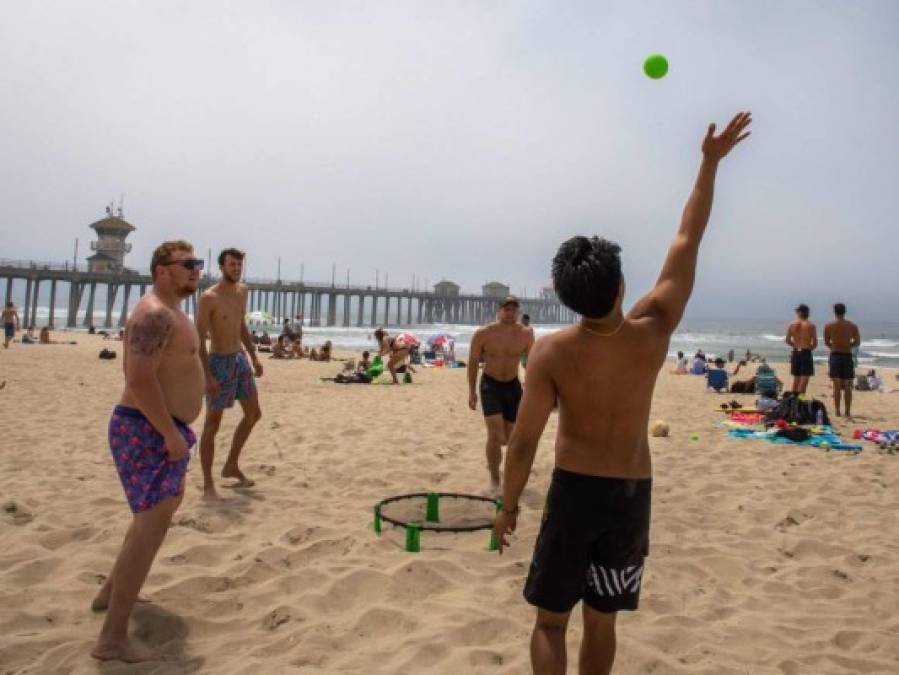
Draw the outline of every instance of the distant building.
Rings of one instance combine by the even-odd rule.
[[[541,298],[545,300],[555,302],[559,300],[553,286],[549,285],[545,286],[541,289]]]
[[[482,285],[482,295],[486,297],[498,298],[502,299],[509,295],[510,295],[510,286],[499,282],[490,282]]]
[[[97,221],[89,226],[96,231],[98,237],[96,241],[91,242],[91,250],[96,253],[87,258],[89,272],[108,273],[120,273],[128,270],[124,266],[124,256],[131,251],[132,245],[125,241],[128,235],[137,228],[124,220],[121,205],[115,215],[111,205],[106,207],[107,217]]]
[[[460,286],[452,281],[444,280],[434,285],[434,294],[438,296],[449,297],[457,297],[460,293]]]

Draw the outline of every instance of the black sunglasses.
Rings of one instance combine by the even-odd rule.
[[[186,271],[203,270],[204,266],[204,261],[200,259],[192,258],[191,259],[187,259],[162,263],[164,265],[181,265]]]

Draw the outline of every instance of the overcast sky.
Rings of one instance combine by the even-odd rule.
[[[147,268],[152,247],[165,238],[187,237],[203,253],[229,245],[247,249],[250,276],[274,277],[279,255],[284,277],[326,281],[335,262],[338,279],[373,284],[377,268],[395,286],[447,277],[471,291],[491,279],[531,293],[549,280],[549,263],[560,241],[574,234],[600,234],[621,243],[630,302],[652,284],[694,178],[705,126],[747,108],[754,113],[753,135],[724,161],[689,315],[779,317],[803,300],[822,316],[835,299],[847,302],[852,316],[895,320],[899,314],[896,275],[899,239],[899,1],[720,2],[384,2],[159,2],[5,2],[0,38],[0,258],[71,259],[75,237],[81,240],[81,258],[107,202],[125,194],[125,217],[137,227],[127,265]],[[653,51],[667,55],[671,70],[662,81],[645,78],[641,62]]]

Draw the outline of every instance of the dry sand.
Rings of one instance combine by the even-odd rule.
[[[520,597],[553,461],[554,415],[541,442],[514,544],[502,557],[487,551],[488,533],[423,535],[421,554],[405,553],[401,530],[371,531],[372,504],[389,495],[428,490],[480,492],[485,486],[482,415],[468,411],[464,370],[424,370],[412,386],[345,386],[319,382],[319,377],[336,374],[338,365],[266,360],[260,387],[263,417],[245,449],[244,469],[259,482],[256,489],[230,493],[227,506],[210,507],[200,501],[198,460],[188,475],[187,495],[144,588],[155,604],[137,606],[132,623],[139,639],[160,651],[166,661],[142,665],[98,664],[88,655],[102,618],[87,609],[119,546],[130,516],[106,443],[106,420],[122,389],[121,361],[99,361],[99,348],[122,346],[80,334],[78,346],[16,346],[0,354],[0,439],[0,673],[58,673],[529,673],[527,645],[534,612]],[[700,379],[666,373],[659,379],[653,415],[671,423],[671,438],[653,440],[655,483],[652,543],[640,611],[620,615],[617,673],[788,673],[899,673],[899,456],[880,455],[871,444],[859,455],[728,439],[714,408],[724,397],[704,392]],[[858,426],[899,428],[899,393],[858,393]],[[569,632],[570,670],[574,673],[581,622],[576,614]],[[225,415],[216,469],[240,413]],[[820,398],[829,388],[819,371],[809,391]],[[885,371],[888,386],[899,384]]]

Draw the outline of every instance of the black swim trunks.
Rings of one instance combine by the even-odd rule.
[[[829,359],[829,375],[831,379],[853,380],[855,376],[854,362],[851,353],[831,352]]]
[[[812,351],[808,349],[802,349],[800,350],[794,350],[791,355],[791,375],[795,377],[814,376],[814,366],[813,362]]]
[[[504,420],[514,423],[517,417],[517,413],[522,394],[521,382],[516,378],[506,382],[494,379],[485,373],[481,376],[480,387],[480,395],[484,417],[501,414]]]
[[[569,612],[580,599],[594,610],[607,613],[638,608],[644,559],[648,554],[652,479],[620,479],[579,474],[555,468],[548,493],[542,522],[523,595],[529,603],[546,610],[560,613]]]

